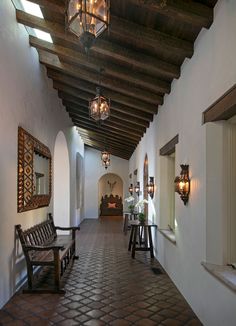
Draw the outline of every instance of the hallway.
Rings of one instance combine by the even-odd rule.
[[[77,251],[80,257],[79,261],[75,261],[73,267],[68,273],[65,286],[66,290],[66,295],[48,294],[39,295],[17,293],[0,311],[0,326],[11,325],[17,326],[26,325],[97,325],[116,325],[120,326],[131,325],[167,325],[171,326],[186,325],[202,325],[166,274],[154,274],[152,268],[160,268],[157,261],[150,262],[149,254],[138,252],[134,261],[127,249],[128,245],[129,233],[125,236],[122,231],[122,219],[115,217],[104,217],[98,220],[85,220],[81,225],[81,230],[78,234],[78,246]]]

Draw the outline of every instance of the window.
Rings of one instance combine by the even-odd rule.
[[[234,117],[231,121],[223,121],[208,123],[206,126],[206,219],[207,223],[206,244],[207,245],[206,260],[213,263],[223,265],[236,263],[236,187],[236,122]]]
[[[175,171],[175,147],[178,142],[178,135],[175,137],[164,146],[160,150],[160,172],[161,170],[160,179],[160,228],[174,232],[175,228],[175,191],[174,187]]]

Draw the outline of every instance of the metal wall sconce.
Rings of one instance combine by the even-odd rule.
[[[135,193],[139,196],[140,192],[140,182],[137,182],[137,183],[134,189]]]
[[[129,192],[132,197],[133,194],[133,184],[130,184],[129,188]]]
[[[107,167],[110,166],[110,153],[108,151],[104,150],[101,154],[102,165],[105,166],[105,169],[109,168]]]
[[[146,187],[147,187],[147,191],[151,198],[153,199],[154,195],[154,185],[155,187],[154,182],[154,177],[149,177],[149,182]]]
[[[180,164],[181,170],[180,176],[177,176],[175,179],[175,192],[177,192],[180,196],[184,203],[185,206],[189,199],[190,187],[189,169],[189,165],[186,165],[182,164],[181,166]]]

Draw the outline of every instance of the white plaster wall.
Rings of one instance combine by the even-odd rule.
[[[71,225],[79,225],[83,219],[84,217],[83,208],[79,209],[77,209],[77,198],[76,171],[76,154],[79,153],[83,158],[84,156],[84,144],[75,126],[72,128],[67,128],[64,132],[66,137],[69,150],[70,170],[70,217]],[[83,176],[84,176],[84,171],[80,171]]]
[[[149,219],[153,218],[159,226],[160,219],[160,191],[159,187],[160,173],[160,166],[159,149],[177,134],[179,134],[179,143],[176,147],[176,176],[180,171],[179,164],[187,162],[190,166],[191,188],[190,201],[186,207],[176,193],[176,218],[177,222],[176,233],[177,244],[173,245],[158,232],[155,244],[157,257],[205,326],[231,326],[236,325],[236,295],[205,271],[200,263],[206,259],[206,126],[202,124],[202,112],[234,84],[236,80],[236,44],[235,40],[236,20],[236,0],[219,0],[215,10],[215,18],[210,30],[203,30],[195,43],[195,52],[191,60],[186,60],[182,66],[181,78],[173,82],[171,94],[165,97],[165,103],[160,109],[151,126],[137,148],[131,159],[129,169],[131,173],[138,167],[138,180],[142,182],[143,163],[146,151],[149,159],[149,175],[154,175],[157,186],[157,191],[153,201],[148,202],[153,211],[149,213]],[[212,224],[212,232],[217,231]]]
[[[17,131],[19,124],[51,149],[52,156],[56,137],[60,130],[67,130],[72,124],[66,112],[57,96],[57,92],[53,89],[51,81],[47,79],[45,70],[39,63],[36,49],[30,48],[28,35],[24,27],[16,22],[14,7],[10,0],[2,0],[0,4],[0,115],[0,147],[1,151],[0,168],[0,178],[1,182],[0,193],[0,301],[0,307],[7,301],[14,292],[17,286],[25,275],[25,266],[23,257],[19,255],[21,251],[15,237],[14,225],[19,224],[26,228],[45,219],[48,212],[52,212],[53,201],[48,207],[17,214]],[[74,147],[82,149],[82,143],[78,139],[79,145],[75,145],[73,130],[66,132],[70,157],[73,159],[74,155],[70,153]]]
[[[85,218],[98,218],[99,210],[99,180],[104,174],[109,173],[113,173],[118,175],[122,179],[123,183],[123,193],[125,197],[128,192],[128,161],[115,156],[111,155],[111,165],[106,171],[101,162],[101,152],[90,148],[85,148]]]

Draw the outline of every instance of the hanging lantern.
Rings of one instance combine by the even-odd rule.
[[[106,160],[108,161],[103,161],[102,163],[106,170],[108,167],[109,165],[110,167],[110,159]]]
[[[101,156],[102,164],[105,168],[105,169],[109,168],[107,167],[110,166],[110,153],[108,151],[104,150],[105,151],[101,152]]]
[[[108,151],[104,150],[101,154],[101,160],[104,162],[108,160],[110,160],[110,153]]]
[[[104,120],[108,118],[110,113],[110,99],[107,98],[101,94],[101,89],[102,88],[98,87],[96,89],[96,94],[95,98],[90,101],[89,103],[90,117],[94,119],[95,121]]]
[[[66,26],[67,24],[67,29],[73,33],[80,38],[80,40],[84,47],[86,52],[87,52],[92,45],[95,39],[104,31],[108,28],[110,17],[110,0],[67,0],[67,9],[66,11],[67,15]]]

